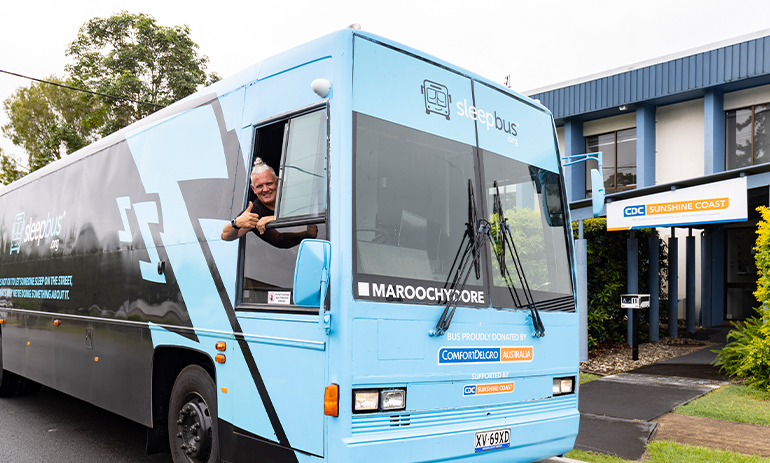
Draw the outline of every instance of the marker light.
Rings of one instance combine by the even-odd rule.
[[[226,362],[226,358],[224,354],[217,354],[215,357],[215,362],[222,364],[223,364]]]
[[[574,393],[575,377],[568,377],[566,378],[554,378],[553,381],[552,392],[554,397],[555,396]]]
[[[61,323],[60,320],[54,320],[53,323],[53,325],[59,327]]]
[[[397,410],[405,408],[405,390],[400,390],[383,390],[380,395],[381,401],[381,408],[383,411],[388,410]]]
[[[379,391],[354,391],[354,412],[375,411],[379,409]]]
[[[325,387],[324,400],[324,415],[329,416],[337,417],[339,414],[339,386],[335,383]]]
[[[321,78],[316,78],[318,79],[313,80],[311,84],[311,88],[316,94],[322,98],[325,98],[329,93],[331,88],[331,84],[329,80]]]
[[[226,343],[221,341],[219,342],[217,342],[215,348],[219,351],[225,351],[226,349]]]

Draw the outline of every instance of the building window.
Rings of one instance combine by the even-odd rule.
[[[636,128],[633,128],[585,138],[585,153],[602,152],[603,172],[604,185],[606,194],[609,194],[636,187]],[[598,162],[589,159],[586,164],[586,197],[591,197],[591,185],[590,170],[598,168]]]
[[[726,169],[729,170],[770,162],[770,129],[768,125],[770,121],[770,103],[726,112]]]

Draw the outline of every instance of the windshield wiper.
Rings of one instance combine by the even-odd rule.
[[[497,230],[491,238],[493,242],[501,273],[505,281],[514,303],[519,307],[529,307],[536,337],[543,337],[545,333],[545,328],[540,317],[526,277],[523,264],[520,258],[509,226],[505,217],[501,202],[497,181],[494,181],[495,195],[494,194],[493,214],[497,213]],[[513,284],[513,278],[506,262],[506,247],[510,254],[513,265],[521,285],[525,300],[523,304],[518,291]]]
[[[466,225],[466,230],[448,274],[447,280],[444,285],[445,290],[449,285],[449,290],[445,308],[434,329],[430,332],[430,336],[442,336],[449,328],[461,295],[470,276],[471,270],[475,270],[476,279],[480,280],[480,254],[489,236],[490,224],[485,220],[479,220],[475,203],[472,181],[468,179],[468,221]],[[461,280],[460,288],[456,289],[457,285]],[[452,278],[451,284],[449,284],[449,278]]]

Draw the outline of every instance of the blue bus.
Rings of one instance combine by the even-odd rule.
[[[34,393],[44,384],[147,426],[148,453],[171,452],[174,462],[533,461],[570,451],[578,431],[578,325],[571,230],[552,114],[537,102],[431,56],[369,33],[348,28],[271,57],[27,176],[0,190],[0,397]]]

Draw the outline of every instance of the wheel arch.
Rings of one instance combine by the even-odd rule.
[[[202,351],[178,346],[160,346],[154,349],[152,361],[151,412],[153,427],[147,429],[147,454],[169,452],[168,433],[168,406],[175,380],[183,369],[191,365],[197,365],[205,370],[216,385],[216,370],[213,359],[206,353]]]

